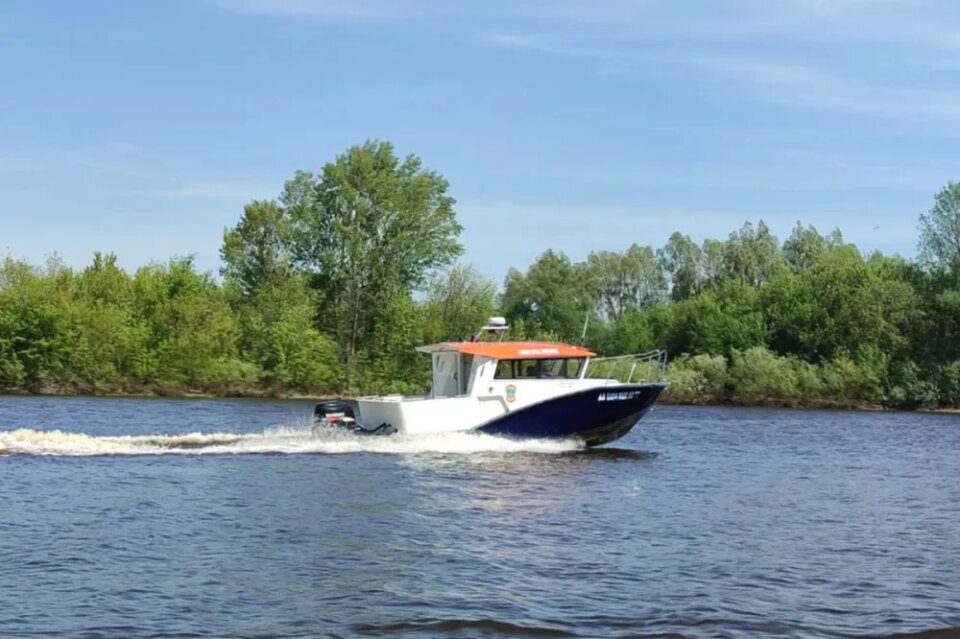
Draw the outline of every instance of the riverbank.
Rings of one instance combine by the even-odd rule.
[[[242,398],[253,399],[321,399],[338,398],[343,396],[333,393],[310,393],[298,390],[278,388],[247,386],[230,386],[213,389],[175,387],[143,384],[134,384],[121,387],[106,388],[90,385],[46,385],[29,388],[0,388],[0,396],[51,396],[74,397],[112,397],[149,398],[153,397],[197,399]]]
[[[859,400],[841,399],[807,398],[791,398],[787,399],[774,397],[745,399],[736,397],[720,400],[710,397],[705,397],[693,399],[671,397],[669,392],[663,394],[658,403],[662,405],[681,406],[698,406],[754,408],[810,409],[825,410],[845,410],[868,411],[903,410],[887,407],[878,403]]]
[[[0,396],[41,396],[143,398],[222,399],[230,398],[248,399],[321,400],[350,398],[349,394],[326,392],[307,392],[301,389],[293,389],[246,386],[237,385],[212,389],[185,388],[142,384],[135,384],[121,387],[106,388],[89,385],[48,385],[31,388],[0,388]],[[900,411],[905,409],[886,406],[880,403],[849,399],[752,397],[746,398],[734,396],[720,400],[710,396],[703,396],[694,398],[673,396],[668,389],[659,400],[660,405],[681,406],[801,409],[813,410]],[[919,406],[912,409],[916,411],[960,414],[960,408]]]

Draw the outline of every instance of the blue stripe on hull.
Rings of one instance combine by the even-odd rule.
[[[493,435],[517,438],[558,438],[579,437],[589,446],[604,444],[624,436],[650,410],[666,384],[621,384],[588,389],[559,397],[519,409],[476,428],[476,432]]]

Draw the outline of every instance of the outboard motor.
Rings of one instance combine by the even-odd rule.
[[[338,400],[330,400],[316,405],[314,413],[313,427],[314,433],[318,427],[327,426],[337,427],[352,430],[356,429],[356,420],[354,410],[354,406],[349,402]]]

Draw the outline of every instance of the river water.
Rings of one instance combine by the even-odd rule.
[[[516,442],[467,434],[386,440],[309,434],[310,403],[286,401],[0,397],[0,637],[753,637],[942,636],[928,631],[952,628],[960,634],[960,415],[671,408],[656,409],[629,436],[603,449],[583,451],[568,443]]]

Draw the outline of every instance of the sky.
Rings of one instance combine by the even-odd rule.
[[[69,265],[83,267],[95,251],[114,252],[126,269],[193,253],[200,268],[217,272],[223,230],[237,223],[246,201],[275,197],[297,169],[316,171],[347,148],[369,139],[389,140],[401,155],[413,153],[448,179],[463,227],[464,261],[499,283],[509,267],[524,269],[548,248],[581,260],[594,250],[623,250],[633,243],[661,247],[672,232],[722,239],[745,222],[763,219],[782,240],[799,220],[826,233],[837,227],[861,249],[915,255],[918,216],[930,208],[937,190],[960,175],[960,4],[951,0],[164,0],[141,2],[0,0],[0,253],[40,264],[54,252]]]

